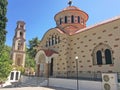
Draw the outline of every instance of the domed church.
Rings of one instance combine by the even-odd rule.
[[[90,73],[92,76],[92,72],[100,73],[105,72],[120,72],[119,65],[120,67],[120,16],[116,17],[88,27],[87,28],[86,23],[89,17],[88,14],[77,7],[75,6],[71,6],[72,2],[70,0],[69,5],[69,6],[65,8],[61,11],[56,14],[54,18],[56,22],[56,27],[54,28],[49,29],[44,35],[38,47],[36,47],[37,51],[35,58],[37,70],[36,72],[38,76],[43,76],[64,77],[72,77],[76,76],[76,68],[78,68],[78,76],[82,75],[87,77]]]

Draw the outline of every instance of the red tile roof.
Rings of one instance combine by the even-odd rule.
[[[53,55],[54,54],[59,54],[57,52],[49,49],[44,50],[46,49],[42,50],[44,51],[47,57],[49,57]]]

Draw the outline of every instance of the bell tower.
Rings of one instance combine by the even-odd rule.
[[[26,42],[25,37],[25,22],[23,21],[18,21],[17,24],[17,26],[15,30],[15,35],[13,39],[12,52],[11,56],[13,61],[13,65],[17,66],[21,66],[24,67],[25,63],[25,40]]]

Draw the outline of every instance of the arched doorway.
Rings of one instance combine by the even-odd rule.
[[[53,76],[54,70],[54,60],[56,59],[53,59],[57,56],[55,55],[58,55],[55,51],[51,50],[47,49],[49,50],[41,50],[36,54],[35,58],[37,69],[37,76],[43,76],[48,77],[49,76]]]
[[[36,68],[37,66],[36,75],[39,76],[44,76],[45,74],[45,69],[46,61],[45,63],[46,59],[46,56],[43,54],[45,53],[39,52],[36,58]]]

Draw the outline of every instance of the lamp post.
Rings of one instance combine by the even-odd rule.
[[[75,57],[76,63],[76,72],[77,84],[77,90],[79,90],[79,86],[78,77],[78,56]]]
[[[48,81],[47,85],[49,88],[49,59],[48,62]]]

